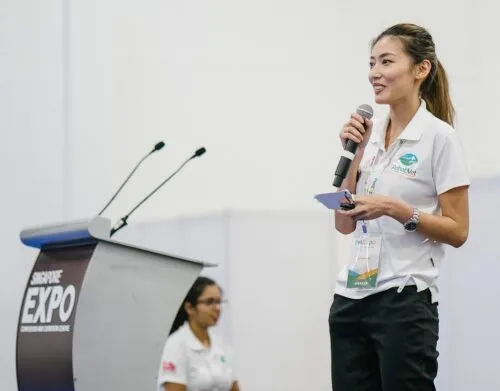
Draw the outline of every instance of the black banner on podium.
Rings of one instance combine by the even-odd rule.
[[[72,344],[75,315],[78,298],[87,267],[96,245],[86,245],[48,250],[42,250],[37,259],[29,279],[22,303],[17,336],[16,358],[18,391],[74,391],[74,385],[72,361]]]

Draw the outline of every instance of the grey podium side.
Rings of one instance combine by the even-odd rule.
[[[84,275],[76,301],[72,334],[72,362],[61,365],[61,370],[72,370],[74,391],[116,390],[125,391],[154,390],[163,347],[171,326],[183,299],[204,266],[214,266],[202,262],[131,245],[114,240],[109,237],[109,220],[97,218],[85,223],[76,224],[84,234],[66,236],[65,242],[52,248],[78,246],[85,242],[95,246]],[[54,237],[53,233],[72,229],[76,232],[75,223],[23,231],[25,244],[43,249],[50,254],[50,239],[44,243],[41,237]],[[18,348],[17,364],[23,366],[23,373],[27,373],[26,368],[37,363],[30,363],[29,353],[20,360]],[[37,338],[44,338],[44,333],[36,333]],[[18,384],[20,384],[18,367]]]

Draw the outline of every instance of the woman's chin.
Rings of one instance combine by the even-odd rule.
[[[388,104],[389,102],[389,100],[382,94],[376,94],[375,97],[375,103],[380,104]]]
[[[219,318],[219,317],[215,318],[211,318],[209,321],[210,324],[209,325],[210,327],[215,326],[217,325]]]

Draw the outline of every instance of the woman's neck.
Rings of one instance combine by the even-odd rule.
[[[209,347],[210,345],[210,338],[208,333],[208,329],[201,326],[193,322],[189,321],[189,326],[191,330],[195,336],[205,347]]]
[[[388,149],[389,147],[403,131],[419,109],[420,105],[420,98],[417,96],[410,100],[406,99],[402,100],[391,105],[390,110],[390,119],[387,127],[385,139],[385,148]]]

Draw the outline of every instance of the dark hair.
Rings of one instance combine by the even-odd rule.
[[[190,303],[191,305],[196,306],[198,300],[201,295],[206,287],[214,285],[218,286],[215,281],[207,277],[200,276],[196,280],[190,289],[182,303],[174,320],[172,327],[171,327],[169,335],[173,333],[180,327],[188,320],[188,315],[184,307],[185,303]]]
[[[449,93],[448,77],[444,68],[437,57],[433,40],[429,32],[424,28],[414,24],[403,23],[405,24],[398,24],[388,28],[372,41],[372,47],[382,38],[386,36],[391,36],[400,39],[404,46],[405,51],[413,60],[416,65],[427,59],[432,65],[431,71],[422,84],[420,93],[427,105],[428,110],[438,118],[453,126],[454,125],[455,111]]]

